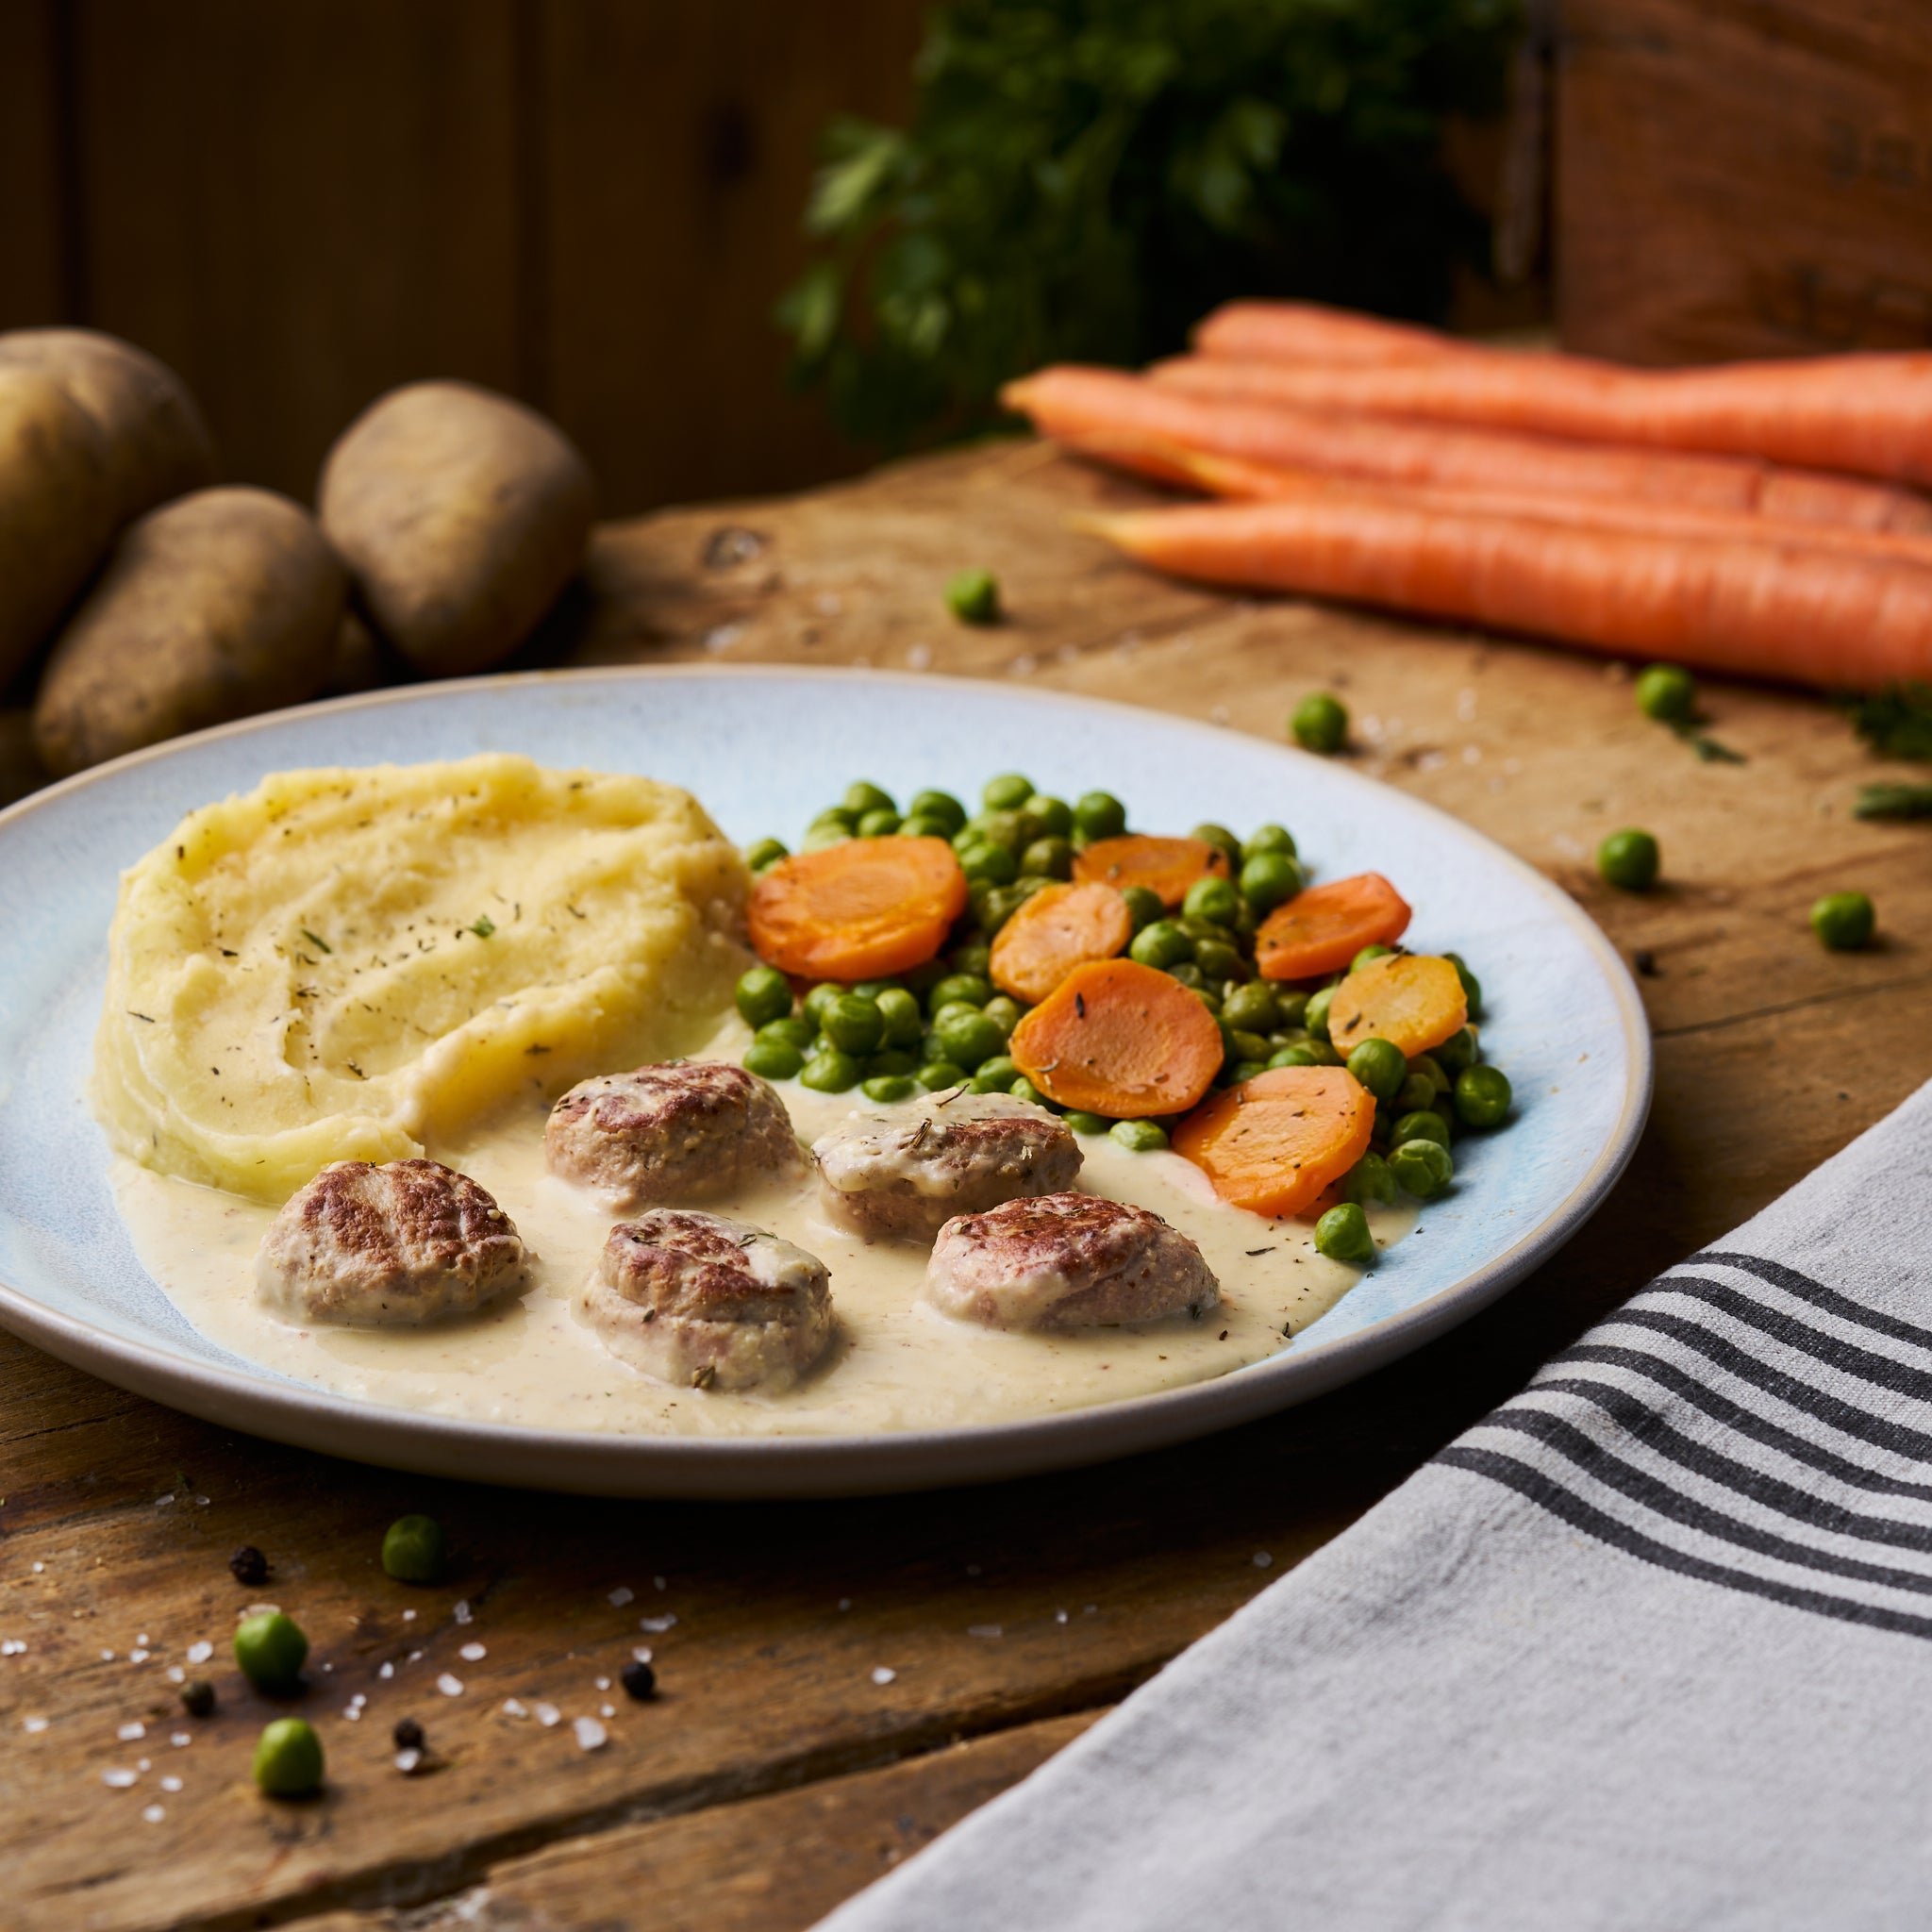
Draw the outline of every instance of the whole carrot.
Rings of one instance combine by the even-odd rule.
[[[1546,638],[1608,653],[1666,658],[1726,673],[1837,690],[1861,690],[1932,675],[1932,572],[1857,556],[1766,541],[1580,528],[1528,517],[1420,508],[1393,492],[1340,490],[1291,501],[1188,506],[1091,518],[1086,525],[1145,563],[1177,575],[1214,583],[1307,593]]]
[[[1448,354],[1378,365],[1321,366],[1203,357],[1174,358],[1150,372],[1158,383],[1225,399],[1491,427],[1631,446],[1733,454],[1921,484],[1932,483],[1932,353],[1849,355],[1661,371],[1638,371],[1579,358],[1468,346]]]
[[[1061,364],[1008,385],[1002,394],[1008,407],[1027,415],[1043,434],[1071,441],[1110,437],[1125,451],[1137,441],[1376,482],[1674,504],[1875,529],[1932,531],[1932,505],[1903,489],[1727,457],[1606,448],[1544,437],[1269,406],[1198,394],[1114,370]],[[1150,473],[1176,481],[1171,471],[1154,466]]]
[[[1304,362],[1332,365],[1403,362],[1457,351],[1462,344],[1438,331],[1315,304],[1286,301],[1239,300],[1223,305],[1196,325],[1191,338],[1195,350],[1204,355],[1238,360]]]

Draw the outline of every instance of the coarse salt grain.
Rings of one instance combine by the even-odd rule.
[[[453,1611],[454,1621],[460,1625],[466,1625],[473,1621],[473,1609],[468,1600],[458,1600],[454,1607]]]
[[[50,1721],[42,1716],[29,1716],[23,1719],[22,1724],[23,1730],[30,1734],[35,1734],[47,1730]]]
[[[1253,1566],[1258,1569],[1265,1570],[1271,1567],[1274,1559],[1270,1552],[1263,1550],[1255,1552],[1251,1559]]]
[[[101,1781],[109,1788],[119,1790],[132,1787],[140,1774],[132,1769],[121,1768],[111,1768],[101,1773]]]
[[[933,652],[927,644],[916,644],[908,650],[906,660],[908,668],[916,672],[924,672],[929,669],[933,661]]]
[[[408,1652],[405,1662],[412,1663],[421,1659],[425,1654],[424,1650],[419,1649]]]
[[[600,1715],[607,1720],[615,1716],[615,1707],[607,1703],[600,1707]]]
[[[394,1674],[394,1665],[392,1661],[384,1661],[379,1668],[378,1676],[384,1680],[393,1679]]]
[[[1058,1608],[1054,1612],[1056,1624],[1066,1624],[1069,1621],[1069,1612],[1063,1608]]]
[[[138,1634],[136,1641],[138,1645],[146,1646],[150,1641],[149,1633],[142,1632]]]
[[[654,1653],[651,1646],[642,1645],[634,1647],[632,1654],[635,1660],[641,1663],[649,1663],[653,1661]]]
[[[143,1774],[150,1770],[152,1761],[144,1757],[137,1760],[137,1770]]]
[[[458,1654],[461,1658],[470,1662],[481,1661],[487,1655],[486,1646],[479,1641],[472,1641],[461,1646]]]
[[[627,1587],[621,1586],[608,1592],[608,1600],[613,1607],[623,1607],[634,1600],[635,1592]]]
[[[144,1648],[137,1647],[129,1653],[128,1662],[135,1664],[139,1664],[147,1660],[150,1655],[149,1651]]]
[[[419,1767],[422,1761],[422,1753],[419,1749],[409,1748],[399,1751],[393,1759],[396,1770],[407,1775],[414,1773]]]
[[[192,1740],[192,1733],[182,1731],[170,1734],[170,1744],[176,1748],[185,1748],[190,1745]]]
[[[985,1624],[968,1626],[967,1634],[972,1637],[985,1639],[997,1639],[1003,1637],[1003,1626],[997,1624]]]
[[[24,1640],[10,1639],[0,1642],[0,1656],[14,1656],[24,1654],[28,1646]]]
[[[885,1666],[875,1666],[871,1673],[872,1681],[876,1685],[883,1686],[893,1682],[897,1674],[895,1670]]]
[[[44,1561],[35,1560],[31,1566],[33,1574],[41,1574],[44,1572],[45,1566]]]
[[[452,1674],[446,1672],[440,1674],[436,1681],[436,1687],[441,1693],[449,1697],[456,1697],[463,1694],[465,1687],[462,1682]]]
[[[661,1575],[654,1575],[653,1580],[654,1589],[661,1592],[667,1589],[667,1579]]]
[[[160,1778],[159,1783],[162,1790],[171,1793],[180,1792],[184,1787],[184,1782],[178,1775],[167,1774]]]
[[[145,1724],[139,1721],[132,1721],[120,1726],[117,1731],[117,1738],[123,1741],[133,1741],[145,1736]]]
[[[345,1721],[354,1722],[359,1722],[361,1715],[361,1707],[354,1703],[342,1708],[341,1715]]]
[[[163,1807],[158,1804],[152,1804],[144,1807],[141,1815],[145,1822],[154,1824],[163,1822],[166,1814]]]
[[[611,1681],[607,1675],[598,1675],[593,1680],[593,1687],[600,1690],[608,1690]]]
[[[110,1649],[105,1649],[100,1652],[100,1660],[105,1661],[112,1661],[115,1657],[115,1652]]]
[[[197,1664],[208,1660],[213,1653],[213,1644],[208,1641],[199,1641],[190,1646],[184,1654],[188,1662]]]
[[[560,1721],[561,1713],[557,1707],[546,1702],[540,1702],[534,1706],[534,1712],[539,1723],[545,1727],[553,1727]]]
[[[603,1723],[591,1717],[578,1717],[573,1721],[574,1735],[580,1749],[590,1751],[601,1748],[608,1742],[608,1734]]]
[[[678,1620],[675,1613],[665,1613],[660,1615],[640,1618],[640,1628],[653,1634],[661,1634],[671,1629],[677,1624]]]
[[[402,1613],[402,1621],[408,1622],[415,1620],[418,1612],[413,1608],[407,1608]]]
[[[186,1679],[186,1671],[181,1665],[175,1665],[168,1668],[166,1674],[169,1681],[178,1685],[184,1683]]]

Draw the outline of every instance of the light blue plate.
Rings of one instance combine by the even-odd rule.
[[[869,1492],[1010,1476],[1144,1450],[1241,1422],[1330,1390],[1417,1346],[1476,1311],[1553,1254],[1600,1204],[1632,1153],[1648,1108],[1652,1067],[1643,1008],[1620,960],[1589,918],[1545,878],[1453,819],[1333,762],[1141,709],[975,683],[870,673],[662,669],[510,677],[423,687],[308,708],[192,737],[67,781],[0,814],[0,1323],[58,1357],[131,1390],[223,1424],[366,1461],[452,1475],[599,1493],[740,1496]],[[1507,1133],[1458,1141],[1457,1189],[1337,1307],[1274,1358],[1186,1389],[1030,1422],[909,1435],[709,1441],[548,1432],[425,1415],[332,1395],[238,1358],[193,1331],[142,1269],[113,1209],[107,1146],[83,1100],[118,874],[163,838],[183,814],[284,768],[457,758],[487,750],[522,751],[547,764],[641,772],[691,788],[735,840],[796,835],[815,809],[862,774],[901,795],[932,783],[970,795],[995,770],[1021,769],[1057,795],[1117,790],[1141,825],[1288,824],[1321,877],[1385,870],[1415,907],[1412,939],[1463,951],[1485,982],[1485,1050],[1510,1073],[1521,1116]]]

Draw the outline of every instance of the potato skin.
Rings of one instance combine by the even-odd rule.
[[[581,564],[593,513],[593,485],[582,457],[555,425],[515,402],[470,385],[440,380],[407,385],[375,401],[340,438],[325,462],[317,493],[321,526],[351,570],[360,608],[374,626],[416,667],[434,675],[480,671],[501,660],[531,632]]]
[[[116,528],[109,456],[95,422],[56,379],[31,368],[0,366],[0,688],[21,670],[85,585]]]
[[[329,671],[346,596],[346,574],[307,511],[284,496],[254,488],[221,488],[192,493],[147,514],[124,532],[103,573],[60,636],[42,680],[35,710],[35,740],[42,762],[57,777],[186,732],[314,696]]]
[[[95,422],[105,441],[114,493],[114,527],[119,527],[164,502],[214,482],[216,457],[208,427],[188,390],[172,371],[149,354],[112,336],[86,329],[48,327],[0,334],[0,365],[32,368],[57,380]]]

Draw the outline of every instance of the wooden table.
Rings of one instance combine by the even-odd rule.
[[[1275,739],[1293,698],[1318,685],[1344,692],[1357,719],[1358,767],[1443,806],[1524,854],[1655,967],[1641,982],[1657,1041],[1657,1106],[1637,1158],[1610,1203],[1557,1260],[1456,1334],[1368,1381],[1278,1418],[1129,1464],[946,1495],[779,1507],[591,1503],[398,1476],[229,1435],[119,1392],[0,1337],[0,1644],[25,1644],[0,1657],[0,1923],[24,1928],[374,1927],[801,1928],[1033,1766],[1378,1498],[1649,1274],[1730,1228],[1892,1107],[1932,1071],[1932,829],[1851,820],[1856,782],[1881,774],[1831,709],[1803,698],[1725,686],[1710,691],[1711,730],[1749,762],[1707,764],[1633,708],[1625,672],[1557,652],[1294,604],[1216,597],[1143,576],[1065,525],[1070,512],[1134,493],[1026,444],[1004,444],[904,467],[795,501],[669,513],[601,532],[583,597],[544,645],[584,662],[687,659],[911,666],[1120,697]],[[290,1608],[312,1637],[310,1714],[329,1752],[328,1793],[310,1805],[269,1804],[248,1783],[249,1749],[266,1713],[225,1658],[237,1609],[259,1598]],[[459,1555],[445,1587],[411,1590],[384,1578],[376,1556],[386,1523],[415,1508],[441,1518]],[[1658,832],[1668,883],[1643,898],[1600,887],[1588,858],[1606,830],[1634,821]],[[1810,900],[1845,885],[1874,893],[1884,940],[1864,955],[1826,955],[1805,929]],[[998,571],[1013,615],[998,629],[961,630],[940,607],[944,577],[967,563]],[[640,1642],[654,1648],[663,1694],[641,1707],[607,1686]],[[437,1770],[407,1778],[392,1766],[391,1724],[408,1714],[426,1726]],[[221,1709],[205,1722],[179,1713],[170,1667],[212,1677]],[[269,1586],[240,1588],[225,1561],[244,1541],[269,1554]],[[609,1706],[608,1744],[582,1750],[569,1722]]]

